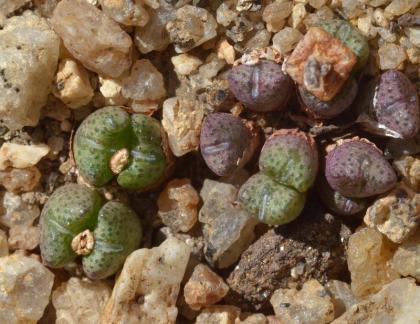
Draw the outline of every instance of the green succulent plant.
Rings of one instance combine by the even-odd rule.
[[[124,188],[145,190],[159,182],[164,177],[169,165],[170,157],[167,149],[164,134],[158,121],[151,117],[140,114],[128,114],[124,109],[114,106],[110,106],[98,110],[89,115],[81,124],[75,135],[73,147],[75,161],[78,169],[83,178],[89,183],[98,187],[104,185],[116,177],[117,183]]]
[[[57,189],[50,198],[42,211],[40,220],[41,234],[41,240],[40,245],[43,262],[54,268],[60,268],[73,261],[81,254],[83,267],[87,276],[93,279],[100,279],[114,274],[120,267],[128,255],[139,246],[142,236],[142,227],[139,219],[133,210],[118,201],[111,201],[104,203],[100,195],[96,191],[84,186],[75,184],[68,184]]]
[[[245,182],[240,189],[238,198],[243,207],[252,215],[265,223],[273,225],[281,225],[292,221],[298,216],[304,207],[306,196],[306,191],[311,187],[315,180],[318,168],[318,158],[317,149],[314,140],[309,136],[302,132],[295,130],[281,130],[276,132],[266,141],[260,155],[259,162],[260,172],[254,175]]]

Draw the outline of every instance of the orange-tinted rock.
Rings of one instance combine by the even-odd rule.
[[[215,273],[207,266],[203,264],[199,264],[195,267],[191,277],[184,287],[184,295],[186,303],[194,310],[198,310],[202,307],[205,307],[216,303],[222,299],[228,292],[229,288],[222,278]]]
[[[340,41],[327,32],[320,28],[316,27],[311,27],[303,38],[298,44],[291,55],[286,62],[286,71],[292,78],[296,82],[321,100],[327,101],[332,99],[339,91],[348,77],[357,60],[354,53]]]

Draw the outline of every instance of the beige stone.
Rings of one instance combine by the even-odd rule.
[[[0,299],[0,323],[36,323],[42,316],[46,307],[48,304],[54,279],[54,275],[38,261],[32,258],[17,254],[0,258],[0,293],[2,297]]]
[[[48,145],[42,144],[36,144],[28,145],[18,144],[6,142],[1,146],[0,151],[0,170],[3,171],[7,168],[11,166],[17,168],[25,168],[30,167],[35,165],[45,156],[49,153],[50,149]]]
[[[61,38],[67,50],[79,61],[87,68],[105,76],[115,77],[119,76],[131,66],[131,50],[132,42],[130,37],[117,23],[96,7],[83,0],[62,0],[56,7],[51,21],[54,29]]]
[[[337,319],[332,322],[332,324],[349,324],[370,323],[374,324],[379,323],[408,324],[414,324],[420,322],[420,309],[418,306],[420,303],[420,287],[415,285],[414,281],[409,279],[396,279],[385,286],[377,294],[369,296],[368,298],[353,306],[345,313]]]
[[[145,101],[159,101],[164,98],[166,91],[162,75],[150,61],[146,59],[136,60],[131,69],[130,75],[123,80],[122,95],[126,98],[142,102]]]
[[[164,101],[163,106],[162,126],[167,133],[169,145],[171,150],[175,156],[179,157],[197,149],[199,144],[199,138],[201,127],[201,125],[204,114],[202,107],[195,101],[182,98],[173,97]]]
[[[234,324],[236,319],[239,318],[240,309],[234,306],[226,305],[210,306],[204,309],[201,313],[196,319],[196,324]]]
[[[21,169],[13,168],[8,168],[4,171],[0,171],[0,182],[9,192],[18,193],[32,191],[39,183],[41,176],[41,174],[37,167],[34,166],[26,168]]]
[[[379,232],[375,229],[371,228],[364,228],[350,236],[348,246],[348,258],[347,256],[348,267],[351,274],[351,287],[353,292],[356,297],[364,297],[377,292],[386,284],[399,277],[399,274],[391,268],[389,263],[395,251],[396,247],[390,242]]]
[[[88,324],[99,323],[102,311],[111,294],[111,289],[108,285],[101,281],[91,281],[85,278],[81,279],[72,276],[68,281],[64,282],[52,292],[52,303],[55,309],[57,318],[56,323],[59,324]]]
[[[158,214],[164,224],[169,227],[175,232],[187,232],[195,225],[197,221],[199,197],[196,191],[192,185],[190,179],[176,179],[169,182],[159,196],[157,204],[159,209]]]
[[[229,44],[229,43],[225,38],[218,43],[217,48],[217,52],[218,58],[224,59],[228,64],[233,64],[235,60],[235,51],[233,46]]]
[[[393,256],[391,263],[392,268],[398,272],[402,276],[409,276],[415,278],[420,283],[420,230],[417,230],[414,234],[400,245]]]
[[[284,322],[290,324],[299,324],[303,323],[308,324],[319,324],[331,322],[334,318],[334,307],[330,297],[324,287],[316,280],[309,280],[303,284],[302,290],[290,289],[279,289],[275,291],[270,300],[270,302],[273,306],[275,314]]]
[[[304,36],[296,29],[294,29],[289,27],[285,27],[273,36],[273,47],[279,51],[282,55],[284,55],[288,53],[294,49],[296,45],[301,39]]]
[[[91,100],[93,96],[93,90],[89,80],[89,76],[85,68],[72,59],[64,59],[59,64],[58,70],[55,79],[54,93],[56,97],[63,101],[68,107],[76,109],[88,104]]]
[[[139,249],[130,254],[126,260],[123,268],[113,289],[112,295],[107,304],[100,323],[105,324],[134,323],[143,324],[166,324],[175,323],[177,317],[178,311],[176,303],[181,282],[185,272],[190,255],[191,248],[183,242],[173,237],[169,237],[160,246],[150,249]]]
[[[166,26],[171,41],[174,45],[177,53],[184,53],[217,36],[217,22],[210,12],[203,8],[189,5],[185,5],[178,9],[177,10],[175,19],[168,22]]]
[[[25,126],[36,126],[40,117],[41,107],[46,104],[57,65],[59,52],[59,38],[49,26],[46,20],[37,16],[27,10],[25,14],[7,19],[4,26],[0,31],[0,118],[9,129],[19,129]]]
[[[200,59],[192,55],[186,54],[179,54],[181,55],[174,56],[170,59],[175,68],[175,70],[178,74],[183,75],[189,75],[195,72],[197,72],[197,68],[203,63]]]
[[[403,65],[407,58],[406,52],[403,47],[396,44],[389,43],[385,43],[378,49],[379,63],[381,70],[394,69],[402,69]]]
[[[375,202],[372,206],[367,209],[364,219],[365,223],[370,227],[375,227],[378,231],[387,236],[387,238],[396,243],[400,243],[413,233],[420,223],[420,194],[416,193],[408,187],[403,184],[399,184],[396,188],[385,197],[377,200]]]
[[[0,228],[0,258],[8,255],[9,253],[8,241],[6,233],[2,230]]]

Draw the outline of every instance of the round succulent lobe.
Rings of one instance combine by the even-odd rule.
[[[313,138],[305,133],[295,129],[285,129],[277,131],[267,140],[262,149],[259,161],[259,166],[261,171],[267,174],[278,182],[294,189],[300,192],[305,192],[313,183],[316,177],[318,169],[318,154],[316,144]]]
[[[349,78],[343,86],[339,93],[330,101],[322,101],[318,98],[307,91],[303,87],[299,87],[299,98],[301,102],[303,110],[310,116],[316,119],[330,119],[335,117],[340,114],[350,106],[356,97],[358,88],[357,84],[354,78]]]
[[[256,112],[265,112],[277,110],[281,110],[285,108],[292,92],[293,84],[291,78],[282,71],[281,66],[271,61],[262,60],[254,65],[246,65],[244,64],[233,67],[229,73],[228,80],[230,90],[240,102],[246,106],[247,108]]]
[[[200,147],[201,153],[207,165],[213,172],[219,176],[224,176],[230,174],[236,169],[241,167],[246,164],[254,152],[258,141],[258,136],[251,124],[245,122],[239,118],[227,113],[212,113],[205,118],[202,125],[200,139]]]
[[[352,139],[340,142],[329,151],[326,157],[325,174],[328,182],[332,189],[337,191],[343,195],[349,197],[367,197],[383,193],[392,188],[396,182],[396,175],[390,164],[387,162],[382,153],[374,144],[362,139]]]
[[[270,177],[262,172],[259,172],[248,179],[241,187],[238,195],[238,199],[242,206],[253,216],[257,218],[264,223],[274,225],[280,225],[288,223],[294,220],[301,212],[304,206],[306,197],[306,193],[301,193],[291,188],[281,184],[275,181]]]

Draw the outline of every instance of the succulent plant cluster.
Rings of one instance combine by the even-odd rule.
[[[355,137],[330,143],[320,164],[317,145],[314,137],[298,129],[289,128],[275,131],[264,143],[259,156],[259,171],[242,184],[237,197],[240,206],[252,216],[267,224],[278,225],[289,223],[298,217],[304,207],[307,193],[317,180],[316,190],[326,206],[334,212],[343,215],[357,214],[367,207],[367,198],[390,191],[397,183],[397,176],[380,149],[366,139]],[[228,74],[229,89],[245,109],[244,115],[250,113],[285,112],[293,94],[297,93],[300,109],[317,122],[327,123],[349,110],[354,110],[353,104],[358,93],[360,74],[369,57],[369,46],[364,37],[347,22],[337,19],[323,20],[319,26],[311,28],[284,64],[285,68],[273,61],[261,59],[256,64],[241,64],[233,67]],[[118,270],[127,255],[140,244],[142,229],[139,219],[131,209],[120,202],[112,201],[105,203],[96,191],[80,185],[67,185],[55,191],[41,214],[41,251],[44,262],[53,267],[63,267],[81,254],[84,271],[90,278],[103,278],[113,274]],[[158,120],[142,114],[133,114],[120,107],[113,106],[99,109],[87,117],[80,125],[74,137],[73,150],[78,172],[87,183],[96,187],[107,186],[114,178],[117,184],[124,189],[144,191],[157,186],[167,175],[172,163],[164,133]],[[199,146],[202,157],[210,170],[218,176],[229,176],[249,162],[257,149],[261,135],[255,122],[224,112],[211,112],[202,121]],[[403,139],[416,137],[420,127],[418,98],[415,87],[402,72],[390,70],[381,75],[376,84],[376,90],[367,113],[381,126]]]

